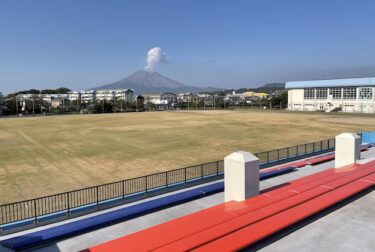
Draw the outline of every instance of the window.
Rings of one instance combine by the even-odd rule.
[[[361,87],[363,88],[359,88],[359,99],[372,99],[373,97],[373,95],[372,88],[368,87]]]
[[[316,91],[316,99],[327,99],[327,89],[325,88],[317,88]]]
[[[330,91],[330,97],[331,95],[332,99],[341,99],[342,97],[342,89],[340,88],[330,88],[329,93]]]
[[[343,91],[343,99],[356,99],[356,88],[344,88]]]
[[[314,89],[304,89],[304,99],[314,99]]]

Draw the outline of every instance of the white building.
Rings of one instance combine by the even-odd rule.
[[[106,90],[96,90],[96,100],[98,101],[102,101],[104,100],[109,101],[113,101],[115,97],[114,90],[108,89],[104,89]]]
[[[143,94],[144,99],[144,103],[147,104],[147,103],[158,104],[162,104],[161,94],[157,93],[147,93]]]
[[[72,91],[68,92],[68,97],[69,101],[79,101],[81,98],[81,93],[78,91]]]
[[[70,101],[74,101],[81,100],[83,104],[84,103],[93,102],[97,100],[98,101],[104,101],[102,100],[111,101],[119,100],[128,101],[132,101],[133,99],[134,94],[134,90],[130,89],[104,89],[102,90],[92,90],[70,91],[68,95]]]
[[[54,100],[60,100],[64,101],[62,100],[68,99],[68,94],[43,94],[42,97],[43,101],[47,102],[51,104]]]
[[[134,92],[136,92],[132,89],[113,89],[114,97],[119,100],[128,101],[132,101],[134,98]]]
[[[287,82],[285,87],[288,89],[288,109],[298,111],[324,111],[329,112],[333,111],[375,113],[374,99],[375,85],[375,77],[369,77],[367,78],[333,79],[329,80],[317,80],[303,81]]]
[[[244,95],[240,93],[236,93],[235,91],[232,91],[232,94],[227,94],[224,99],[224,100],[229,101],[236,102],[240,102],[244,100]]]
[[[80,90],[81,98],[81,102],[84,103],[90,103],[94,102],[96,98],[96,94],[95,90],[82,90],[81,92]]]

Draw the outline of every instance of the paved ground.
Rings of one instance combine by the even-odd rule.
[[[274,241],[263,248],[265,242],[256,248],[265,251],[359,251],[375,251],[375,239],[373,239],[375,231],[375,193],[374,191],[344,206],[336,211],[332,212],[297,230],[289,234],[279,234],[285,237]],[[76,251],[102,243],[176,218],[194,212],[222,203],[224,198],[222,193],[218,193],[210,196],[153,213],[131,220],[55,243],[45,247],[33,251]],[[295,172],[269,179],[261,182],[261,189],[269,188],[289,181],[298,178],[324,170],[333,166],[333,161],[315,166],[308,166],[299,169]],[[363,158],[375,157],[375,147],[361,154]],[[0,240],[14,236],[13,234],[5,237],[0,237]],[[89,216],[101,214],[104,212],[90,214]],[[38,228],[43,229],[53,225]],[[22,233],[30,233],[30,230]],[[87,218],[87,216],[79,218]],[[112,209],[106,211],[112,211]],[[54,225],[60,225],[60,223]]]

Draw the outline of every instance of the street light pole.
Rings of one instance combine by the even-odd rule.
[[[16,113],[18,117],[18,106],[17,97],[15,97]]]

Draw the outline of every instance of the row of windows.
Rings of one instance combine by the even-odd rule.
[[[330,88],[329,91],[329,98],[332,99],[356,99],[357,95],[357,88]],[[328,89],[326,88],[317,88],[315,89],[311,88],[309,89],[304,89],[304,99],[327,99],[328,97]],[[372,88],[368,87],[361,87],[363,88],[359,88],[359,99],[372,99],[373,97],[373,92]]]

